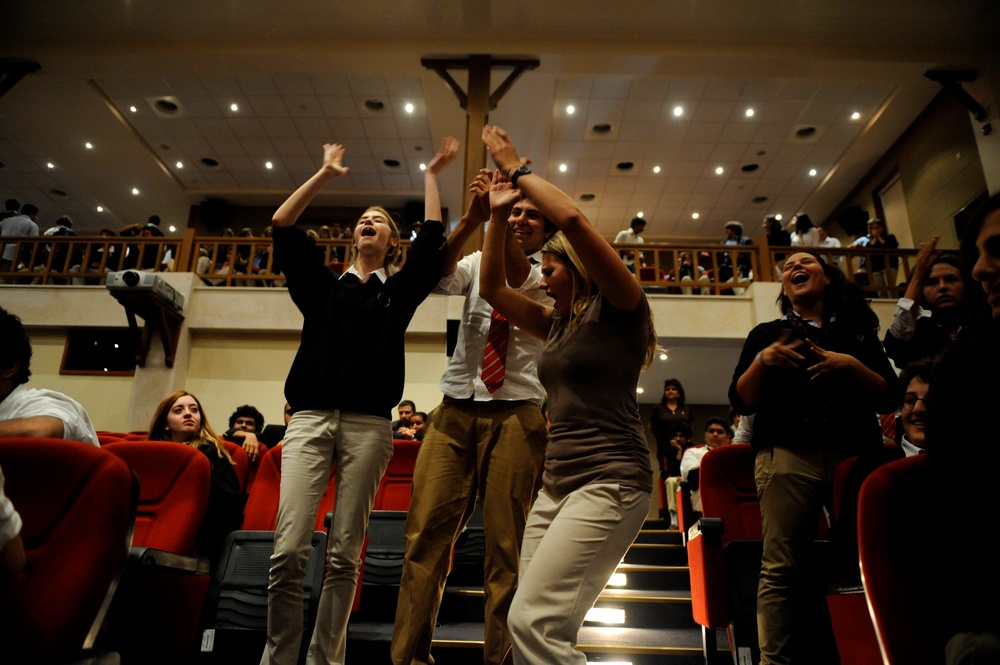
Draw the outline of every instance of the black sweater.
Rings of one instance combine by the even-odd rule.
[[[816,362],[807,352],[803,368],[794,369],[772,366],[767,368],[760,400],[754,409],[741,401],[736,388],[737,381],[754,361],[756,354],[778,339],[785,330],[791,330],[791,324],[783,319],[757,325],[748,335],[729,390],[729,398],[736,411],[744,415],[755,413],[751,445],[756,451],[771,447],[840,450],[854,454],[882,445],[881,431],[876,413],[892,413],[898,401],[897,377],[874,331],[861,337],[830,330],[818,345],[829,351],[849,354],[885,379],[888,388],[877,398],[868,397],[850,377],[842,374],[811,380],[804,368]],[[801,338],[797,333],[792,332],[792,339]]]
[[[404,339],[406,329],[416,309],[441,278],[443,267],[443,224],[428,220],[408,251],[406,264],[383,283],[374,275],[363,284],[354,274],[346,274],[341,278],[324,263],[311,238],[298,226],[274,228],[274,257],[280,260],[290,295],[304,317],[301,342],[285,384],[285,396],[294,411],[342,409],[389,419],[402,396],[405,370]]]

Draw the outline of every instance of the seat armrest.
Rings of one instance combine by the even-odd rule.
[[[183,555],[147,547],[131,547],[129,554],[129,563],[131,567],[136,565],[146,568],[156,568],[174,572],[198,575],[210,575],[210,562],[208,558]]]
[[[695,523],[698,527],[698,532],[702,534],[716,545],[721,546],[721,537],[724,532],[723,524],[721,518],[706,517],[702,517]]]

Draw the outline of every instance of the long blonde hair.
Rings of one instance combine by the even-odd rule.
[[[200,421],[200,430],[194,438],[183,444],[196,448],[202,445],[213,445],[220,458],[226,458],[231,464],[235,464],[218,435],[214,431],[209,424],[199,399],[193,394],[183,390],[179,390],[172,393],[162,400],[155,411],[149,427],[148,440],[159,441],[172,441],[167,425],[167,417],[174,403],[182,397],[189,396],[194,399],[199,409]]]
[[[383,266],[387,276],[396,272],[395,257],[399,247],[400,234],[398,226],[394,218],[387,210],[380,206],[371,206],[366,209],[362,215],[369,212],[375,212],[386,218],[390,231],[390,239],[394,237],[397,241],[396,246],[389,245],[385,256],[383,260]],[[357,249],[356,244],[352,244],[351,253],[351,261],[353,262],[357,256]],[[352,230],[352,236],[357,227],[356,223]]]
[[[599,293],[598,285],[589,277],[588,272],[573,247],[563,233],[559,231],[551,236],[542,248],[542,253],[550,253],[560,258],[566,266],[572,278],[570,315],[564,325],[566,335],[578,326],[583,316],[593,303]],[[654,321],[651,309],[647,307],[649,315],[647,333],[648,338],[647,347],[642,369],[648,368],[652,363],[658,348],[657,338]]]

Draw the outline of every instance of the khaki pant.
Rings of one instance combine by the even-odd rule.
[[[526,401],[479,402],[447,398],[433,413],[416,461],[412,501],[406,521],[406,551],[392,641],[392,662],[396,665],[433,664],[430,649],[434,628],[450,564],[453,545],[474,511],[477,493],[480,499],[486,545],[485,562],[485,633],[484,662],[496,665],[507,661],[510,644],[506,616],[516,588],[520,546],[529,509],[540,485],[546,435],[544,419],[538,406]]]
[[[307,657],[307,665],[344,665],[347,625],[357,585],[361,551],[376,491],[393,453],[391,426],[388,419],[353,412],[306,410],[296,412],[288,426],[282,448],[282,467],[279,506],[268,592],[268,638],[260,665],[297,665],[303,631],[303,586],[318,504],[327,486],[332,463],[336,461],[337,490],[327,549],[326,568],[315,626]]]

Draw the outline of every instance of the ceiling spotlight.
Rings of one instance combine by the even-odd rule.
[[[645,217],[644,216],[644,212],[640,211],[639,211],[636,213],[636,217],[641,218]]]
[[[54,169],[55,167],[55,166],[52,162],[48,162],[46,166],[50,169]]]
[[[571,104],[566,106],[566,113],[569,115],[573,115],[575,112],[575,106]]]
[[[693,212],[691,216],[692,216],[692,219],[699,219],[700,217],[700,213],[696,212]]]
[[[97,212],[103,212],[104,210],[103,206],[97,206],[96,209]]]
[[[419,168],[421,171],[425,171],[426,169],[426,165],[425,163],[421,163],[419,164]]]
[[[411,103],[406,103],[404,107],[405,112],[411,115],[414,111],[414,105]]]
[[[747,108],[745,112],[745,116],[748,117],[752,117],[755,113],[753,108]]]
[[[271,161],[267,161],[266,163],[265,161],[265,168],[269,170],[272,169],[273,169],[273,164]]]
[[[93,149],[94,145],[90,142],[86,142],[85,144],[85,148],[88,149]]]
[[[138,195],[140,192],[138,188],[132,188],[131,192],[132,192],[133,195]]]
[[[809,176],[814,177],[817,175],[818,171],[815,169],[810,169],[809,174]]]
[[[715,169],[715,173],[718,175],[722,175],[724,172],[724,170],[722,166],[719,166]]]
[[[854,120],[859,120],[861,116],[862,115],[858,112],[854,112],[853,114],[852,112],[851,119]]]
[[[639,394],[643,394],[644,392],[644,388],[640,386],[641,387],[637,387],[637,393]]]
[[[130,112],[135,113],[137,112],[137,107],[133,105],[129,107]]]
[[[653,167],[653,172],[656,173],[660,173],[661,169],[661,167],[657,165]]]
[[[232,103],[230,106],[231,111],[236,112],[240,109],[236,103]]]
[[[683,115],[684,109],[683,111],[683,107],[678,105],[673,108],[673,114],[675,117],[679,117]]]
[[[779,213],[774,216],[776,220],[780,221],[783,219],[783,215],[780,213]]]
[[[183,162],[179,161],[177,161],[175,165],[177,169],[182,169],[185,167],[184,166]]]
[[[168,228],[171,233],[176,232],[176,226],[172,225],[171,224]],[[117,349],[117,344],[116,347]]]
[[[668,358],[668,354],[665,352],[664,352],[659,355],[659,359],[662,361],[666,361]]]
[[[559,171],[564,173],[566,172],[568,168],[567,164],[564,163],[559,165]]]

